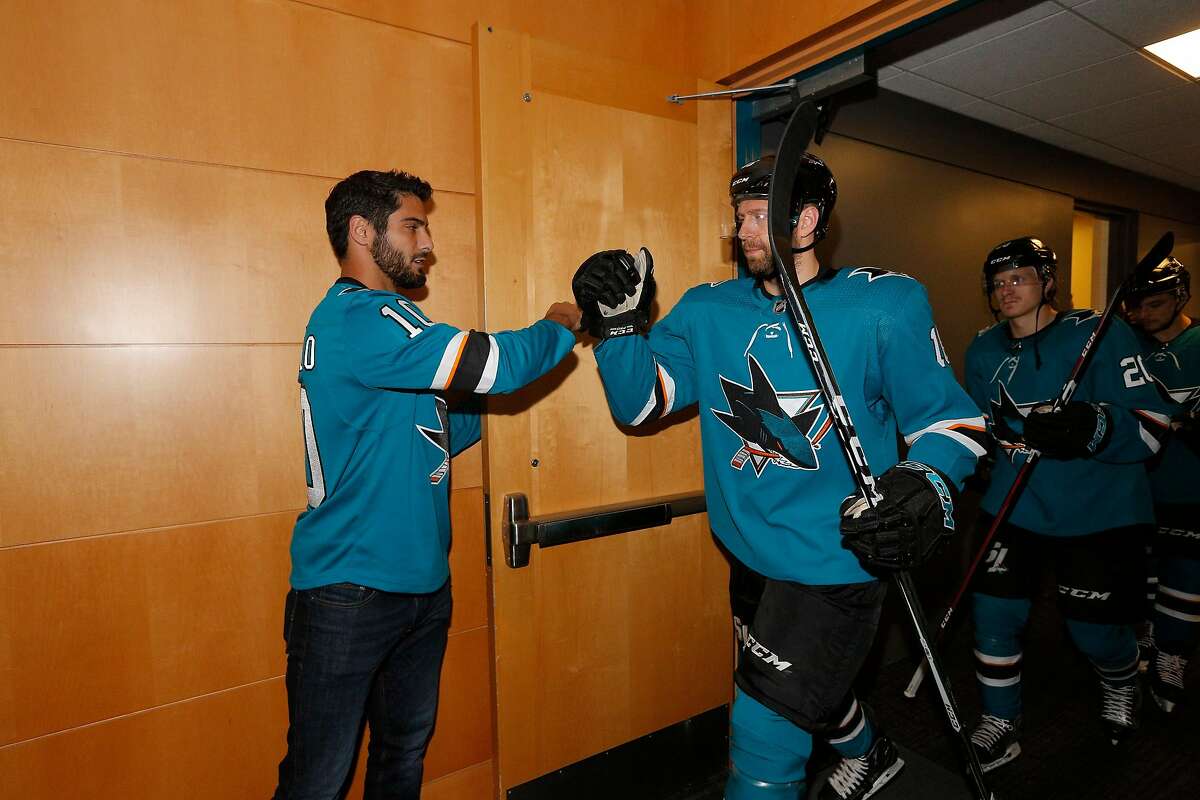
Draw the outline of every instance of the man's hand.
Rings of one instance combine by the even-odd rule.
[[[1072,401],[1058,411],[1051,411],[1051,405],[1036,406],[1025,418],[1022,439],[1032,449],[1040,451],[1043,456],[1055,459],[1089,458],[1095,455],[1108,441],[1111,425],[1109,415],[1103,406],[1079,401]]]
[[[955,528],[954,511],[956,491],[952,482],[932,468],[918,462],[904,461],[885,472],[875,483],[883,499],[874,509],[870,509],[865,499],[857,495],[846,498],[842,505],[841,529],[844,547],[851,550],[868,569],[905,570],[918,566],[932,556],[942,542],[954,533]]]
[[[591,256],[579,267],[572,281],[573,292],[584,316],[583,326],[594,336],[604,339],[627,335],[643,334],[649,326],[649,311],[656,289],[653,273],[653,259],[647,248],[642,247],[635,258],[623,250],[602,251]]]
[[[566,302],[555,302],[547,311],[544,318],[562,325],[571,331],[579,331],[582,319],[582,311],[574,304]]]

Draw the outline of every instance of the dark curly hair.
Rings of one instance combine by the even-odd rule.
[[[368,220],[377,234],[381,234],[386,230],[388,217],[399,207],[402,195],[412,195],[423,201],[428,201],[432,194],[432,185],[418,177],[402,171],[380,171],[364,170],[355,173],[340,181],[331,191],[325,203],[327,233],[333,251],[339,262],[345,258],[348,248],[348,224],[351,216],[358,215]]]

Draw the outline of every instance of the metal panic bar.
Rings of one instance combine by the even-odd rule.
[[[702,492],[667,496],[634,503],[618,504],[530,518],[527,498],[523,493],[505,495],[503,530],[506,563],[511,569],[528,566],[531,546],[535,544],[543,548],[666,525],[676,518],[706,512],[705,496]]]

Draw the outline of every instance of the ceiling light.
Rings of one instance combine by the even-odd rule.
[[[1147,51],[1186,73],[1194,78],[1200,78],[1200,28],[1192,31],[1145,47]]]

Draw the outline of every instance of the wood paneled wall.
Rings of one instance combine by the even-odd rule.
[[[359,168],[404,168],[431,180],[436,190],[432,222],[438,255],[424,307],[435,317],[466,326],[479,325],[471,50],[439,29],[450,13],[430,5],[424,29],[287,0],[183,0],[171,3],[13,0],[0,9],[0,276],[8,287],[0,303],[0,710],[0,796],[17,798],[245,798],[269,796],[286,733],[282,620],[292,522],[305,501],[296,376],[300,337],[309,312],[337,273],[324,233],[323,200],[335,180]],[[480,454],[476,448],[455,460],[453,493],[455,606],[438,728],[427,762],[428,796],[445,799],[485,797],[492,775],[490,658]]]

